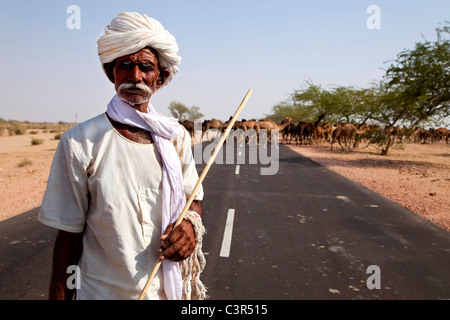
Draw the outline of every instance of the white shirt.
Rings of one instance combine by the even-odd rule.
[[[83,251],[79,265],[81,271],[80,288],[77,292],[77,299],[136,299],[144,286],[146,281],[158,258],[157,249],[160,245],[161,227],[161,204],[162,168],[160,156],[154,144],[141,144],[130,141],[114,129],[104,113],[72,128],[63,135],[54,156],[47,187],[38,218],[43,224],[70,232],[84,232],[83,241]],[[189,197],[198,179],[197,173],[191,150],[191,137],[184,127],[180,125],[180,134],[173,143],[179,156],[182,168],[186,197]],[[160,268],[145,298],[150,299],[166,299],[163,288],[163,276]],[[195,199],[202,200],[203,192],[201,187]]]

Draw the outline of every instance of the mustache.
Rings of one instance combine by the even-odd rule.
[[[153,95],[154,91],[153,89],[146,85],[142,83],[136,83],[138,84],[126,82],[128,83],[123,83],[119,85],[118,90],[119,91],[131,89],[137,90],[135,89],[141,90],[151,95]]]

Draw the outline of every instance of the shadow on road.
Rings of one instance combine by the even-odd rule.
[[[40,208],[39,207],[6,220],[0,222],[0,233],[2,236],[0,242],[0,299],[5,300],[28,300],[47,299],[51,267],[52,252],[57,230],[43,225],[37,221],[37,216]]]

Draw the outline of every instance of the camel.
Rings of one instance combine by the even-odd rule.
[[[179,121],[180,124],[184,126],[189,133],[190,133],[191,137],[193,137],[194,133],[194,122],[190,120],[185,120],[181,122]]]
[[[243,122],[247,120],[244,119],[241,121],[236,120],[232,128],[233,130],[230,134],[227,140],[229,139],[233,139],[234,137],[235,141],[237,141],[239,137],[238,138],[238,133],[243,131]],[[223,128],[222,126],[221,132],[224,133],[232,119],[232,117],[231,115],[227,121],[223,123]],[[239,131],[237,130],[242,129]]]
[[[439,128],[434,131],[435,137],[434,136],[435,141],[442,142],[446,142],[448,145],[449,140],[450,130],[442,127],[440,128]]]
[[[215,119],[211,119],[213,120],[205,120],[202,124],[202,131],[204,132],[212,128],[217,130],[222,131],[224,125],[222,121]]]
[[[212,129],[216,129],[220,131],[221,132],[223,131],[224,125],[222,121],[215,119],[211,119],[213,120],[207,120],[203,121],[202,126],[202,137],[205,133],[206,132],[210,132],[207,130]],[[208,134],[207,138],[207,140],[209,136]]]
[[[232,117],[231,115],[228,120],[225,122],[224,122],[222,127],[221,130],[222,133],[225,132],[226,129],[231,121]],[[234,125],[233,127],[235,127],[236,123],[236,121]]]
[[[282,143],[286,143],[291,144],[291,142],[294,137],[295,131],[297,126],[292,123],[290,123],[283,129],[282,134]]]
[[[245,121],[244,118],[243,120],[239,121],[241,120],[237,120],[234,125],[233,128],[233,129],[237,130],[239,129],[243,129],[243,121]]]
[[[257,123],[255,119],[248,120],[242,119],[242,121],[236,123],[235,129],[237,130],[241,129],[243,131],[246,143],[249,144],[251,139],[253,142],[254,136],[253,132],[249,138],[248,134],[244,134],[249,130],[254,130],[255,128],[256,123]]]
[[[297,125],[295,125],[291,123],[283,130],[283,141],[286,140],[290,144],[293,140],[297,144],[299,144],[299,141],[303,141],[303,134],[307,132],[305,131],[304,133],[303,128],[303,127],[306,123],[300,121]]]
[[[319,126],[315,126],[313,130],[313,134],[315,142],[321,143],[323,138],[325,141],[329,141],[329,138],[331,141],[331,136],[333,131],[335,128],[333,124],[329,123],[325,123],[325,124]]]
[[[257,121],[253,119],[251,120],[243,120],[241,123],[241,127],[244,131],[244,132],[250,129],[255,129],[256,122]]]
[[[356,145],[357,140],[356,137],[365,133],[371,128],[366,124],[360,125],[359,129],[355,127],[355,125],[348,123],[339,123],[336,127],[334,131],[332,132],[332,136],[330,140],[331,144],[331,150],[333,150],[333,144],[337,139],[342,149],[345,150],[341,143],[341,138],[345,139],[344,140],[344,145],[348,146],[348,150],[351,151],[351,147],[353,138],[355,138],[354,148]]]
[[[414,127],[413,133],[412,136],[412,142],[414,143],[418,143],[416,142],[420,141],[420,134],[423,129],[419,127]]]
[[[306,145],[306,140],[309,139],[309,143],[311,144],[312,137],[314,128],[314,124],[311,123],[301,122],[297,125],[296,130],[296,144],[302,144],[305,142]]]
[[[342,150],[345,150],[341,143],[341,138],[344,138],[344,143],[347,147],[347,140],[348,142],[348,148],[349,152],[351,149],[351,141],[357,132],[358,131],[354,125],[349,123],[339,123],[336,127],[332,134],[331,145],[331,150],[333,150],[333,144],[337,138]]]
[[[259,139],[260,130],[263,129],[267,130],[267,140],[270,141],[271,137],[271,131],[277,128],[280,132],[281,131],[286,127],[289,125],[292,120],[291,118],[286,118],[279,124],[271,120],[262,120],[257,122],[255,126],[256,132]]]
[[[361,134],[362,135],[370,131],[373,127],[374,130],[377,126],[375,126],[371,127],[371,126],[365,123],[359,125],[355,134],[354,139],[355,137],[353,146],[354,148],[357,147],[362,140]]]
[[[428,142],[431,137],[430,132],[427,130],[423,128],[419,128],[418,132],[417,133],[417,142],[420,143],[424,144],[428,143]]]

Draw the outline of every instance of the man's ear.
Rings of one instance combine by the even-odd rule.
[[[115,62],[115,61],[112,62],[104,64],[104,69],[109,80],[114,84],[115,84],[114,70]]]
[[[157,80],[157,83],[156,88],[159,89],[163,86],[170,74],[170,72],[168,68],[160,68],[159,71],[159,76]]]

